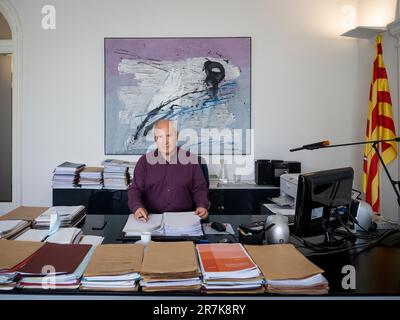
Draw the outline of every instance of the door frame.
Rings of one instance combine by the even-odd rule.
[[[12,40],[0,40],[0,53],[12,53],[12,68],[13,72],[12,83],[12,202],[0,202],[0,215],[5,213],[23,204],[22,187],[22,93],[22,29],[20,20],[16,10],[9,0],[2,0],[0,3],[0,11],[7,21],[11,30],[12,36]]]

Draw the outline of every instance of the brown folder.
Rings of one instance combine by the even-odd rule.
[[[0,217],[0,220],[20,220],[33,221],[44,212],[49,208],[47,207],[29,207],[21,206]]]
[[[0,240],[0,270],[9,270],[13,268],[31,256],[41,248],[44,244],[40,242],[20,241],[6,240]]]
[[[53,273],[48,273],[49,268],[43,269],[46,266],[51,266],[54,270],[54,274],[72,274],[80,264],[92,246],[91,245],[69,244],[65,244],[45,243],[23,267],[18,270],[20,273],[36,275],[47,275]]]
[[[160,279],[166,279],[170,278],[181,279],[200,276],[200,274],[195,249],[194,242],[185,241],[183,242],[151,242],[147,245],[140,274],[145,278]]]
[[[258,266],[266,279],[271,280],[303,279],[324,272],[324,271],[309,260],[291,244],[278,244],[274,245],[265,245],[261,246],[245,245],[246,249],[254,261]]]
[[[143,257],[144,248],[143,245],[137,244],[106,244],[97,246],[93,255],[84,273],[84,277],[103,276],[121,275],[130,273],[139,272],[141,268]]]

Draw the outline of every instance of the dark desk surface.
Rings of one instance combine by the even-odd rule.
[[[375,246],[366,250],[360,249],[324,255],[316,255],[308,249],[301,248],[299,243],[295,238],[291,237],[290,242],[294,243],[309,259],[325,271],[324,276],[328,279],[330,286],[329,296],[377,296],[395,296],[400,297],[400,233],[396,235],[397,246],[383,247],[385,246]],[[85,235],[97,235],[105,237],[104,243],[116,243],[121,242],[121,231],[127,219],[128,215],[88,215],[80,226]],[[233,228],[236,232],[237,226],[242,223],[247,223],[266,220],[264,215],[212,215],[209,222],[214,221],[231,223]],[[356,290],[344,290],[341,285],[343,277],[342,268],[347,265],[354,266],[356,273]],[[222,237],[228,237],[225,235],[205,235],[210,242],[217,242]],[[77,291],[62,292],[58,291],[57,295],[65,294],[68,296],[73,294],[78,295],[87,294]],[[44,293],[49,297],[49,292],[26,290],[23,294],[35,294]],[[144,293],[133,293],[133,295],[144,295],[148,296],[150,294]],[[104,225],[104,222],[107,222],[102,230],[94,229]],[[4,299],[8,293],[1,295],[0,299]],[[115,296],[115,294],[106,292],[105,295]],[[237,233],[236,236],[231,238],[234,243],[237,238]],[[183,294],[175,294],[178,296],[186,296]],[[128,295],[125,293],[117,293],[121,295]],[[16,294],[19,291],[13,291],[12,293]],[[95,296],[102,293],[94,293]],[[189,296],[193,297],[193,293]]]

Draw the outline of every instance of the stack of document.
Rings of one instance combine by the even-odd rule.
[[[80,178],[79,183],[82,189],[102,189],[103,187],[103,168],[101,167],[85,167],[83,171],[80,172]]]
[[[79,187],[79,173],[85,168],[85,164],[65,162],[55,168],[53,174],[53,181],[52,185],[54,189],[58,189],[73,188]]]
[[[143,246],[139,244],[106,244],[97,247],[89,264],[83,275],[80,288],[82,290],[115,291],[137,291],[138,287],[138,283],[140,276],[139,272],[141,268],[143,256]]]
[[[199,216],[198,216],[193,212],[164,212],[163,217],[164,231],[166,236],[202,236],[203,234]]]
[[[193,242],[149,242],[147,245],[140,274],[143,280],[139,283],[145,292],[165,291],[199,291],[201,287],[200,274]]]
[[[256,246],[246,245],[245,248],[260,268],[265,279],[265,286],[267,292],[282,294],[326,294],[329,290],[329,285],[327,280],[322,274],[324,271],[310,261],[291,244],[279,244],[273,245]]]
[[[148,214],[148,221],[145,222],[141,220],[136,219],[133,214],[129,215],[126,223],[123,229],[123,231],[126,237],[131,237],[140,236],[142,232],[150,232],[154,235],[163,235],[163,226],[162,228],[163,214]]]
[[[100,236],[88,235],[83,235],[79,243],[80,244],[88,244],[93,246],[97,246],[101,244],[104,240],[104,237]]]
[[[36,251],[26,264],[18,270],[19,275],[21,279],[17,284],[17,288],[30,289],[78,289],[80,284],[80,279],[90,260],[91,255],[95,248],[90,245],[70,244],[65,244],[45,243],[40,249]]]
[[[0,239],[12,239],[16,237],[30,227],[31,223],[27,221],[23,220],[0,220]]]
[[[61,227],[73,227],[77,225],[84,219],[86,215],[84,206],[55,206],[48,209],[37,218],[35,220],[35,228],[49,228],[50,224],[51,216],[56,213],[59,217],[61,222]]]
[[[49,236],[49,230],[45,229],[30,229],[25,232],[16,238],[15,240],[20,241],[35,241],[39,242],[43,241],[48,242],[62,244],[71,244],[75,243],[76,244],[80,243],[82,235],[82,230],[78,228],[72,227],[70,228],[60,228],[54,233]]]
[[[17,275],[17,270],[25,264],[33,254],[43,246],[43,243],[29,242],[24,242],[4,240],[0,240],[0,290],[12,290],[16,285],[15,279]]]
[[[196,246],[200,263],[203,280],[203,288],[206,293],[259,293],[264,292],[263,283],[263,278],[258,267],[247,253],[243,246],[239,243],[225,244],[218,243],[216,244],[200,244]]]
[[[17,208],[0,217],[0,220],[24,220],[28,221],[33,222],[37,217],[48,209],[48,207],[29,207],[21,206]]]
[[[129,171],[129,167],[134,167],[135,163],[126,161],[113,159],[107,159],[103,161],[104,169],[104,188],[109,189],[113,189],[122,190],[127,189],[130,182]]]

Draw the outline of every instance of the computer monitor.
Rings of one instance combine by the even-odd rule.
[[[299,176],[295,210],[294,228],[293,233],[301,237],[308,237],[325,234],[325,242],[330,242],[330,232],[348,221],[348,213],[351,202],[354,171],[351,167],[342,168],[303,174]]]

